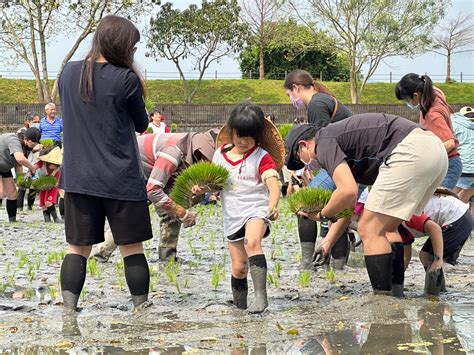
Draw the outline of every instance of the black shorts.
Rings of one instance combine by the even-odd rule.
[[[12,174],[11,170],[7,172],[0,172],[0,178],[13,178],[13,174]]]
[[[461,250],[467,240],[471,234],[473,221],[470,210],[467,210],[465,214],[460,219],[449,225],[442,227],[443,243],[443,258],[445,262],[455,266]],[[428,239],[423,246],[421,250],[433,255],[433,247],[430,239]]]
[[[113,235],[115,244],[120,245],[124,245],[136,243],[151,239],[153,237],[152,232],[149,209],[146,200],[142,201],[128,201],[111,199],[82,194],[72,193],[66,192],[64,200],[65,214],[65,224],[66,240],[69,244],[81,246],[87,246],[97,244],[104,241],[104,235],[105,219],[107,218]]]
[[[227,241],[230,242],[236,242],[244,239],[245,237],[245,225],[243,225],[238,231],[228,236],[226,236]],[[270,228],[268,224],[265,232],[263,238],[266,238],[270,233]]]

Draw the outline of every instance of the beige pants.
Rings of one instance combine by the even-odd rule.
[[[429,200],[446,175],[448,167],[448,159],[446,150],[440,139],[430,132],[417,128],[408,135],[396,146],[386,161],[381,165],[378,176],[368,196],[365,206],[368,210],[395,217],[404,220],[409,220],[412,215],[420,215]]]

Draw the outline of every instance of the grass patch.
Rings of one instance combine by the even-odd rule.
[[[193,103],[198,104],[236,104],[249,98],[257,104],[289,104],[290,102],[283,89],[283,80],[204,80],[201,85],[201,89],[196,96]],[[13,103],[38,103],[34,80],[12,79],[0,79],[0,104]],[[147,80],[148,97],[150,101],[162,104],[171,103],[184,103],[183,86],[179,80]],[[361,100],[361,104],[402,104],[395,97],[394,90],[396,83],[368,83],[365,88]],[[474,103],[474,83],[435,83],[446,95],[449,104],[461,104]],[[350,82],[323,82],[343,103],[350,103]],[[197,81],[189,81],[189,87],[195,85]]]

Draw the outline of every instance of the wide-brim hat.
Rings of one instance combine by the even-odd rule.
[[[44,155],[38,157],[38,160],[57,165],[61,165],[62,163],[63,156],[62,151],[59,147],[56,147],[53,149],[48,153]]]
[[[474,118],[474,109],[472,107],[466,106],[464,107],[462,107],[459,111],[460,114],[466,117],[470,118]]]
[[[194,133],[192,136],[192,145],[193,153],[196,153],[196,151],[199,151],[203,157],[207,159],[208,161],[212,161],[213,156],[215,151],[216,143],[216,138],[218,135],[218,129],[213,129],[203,132]]]
[[[265,118],[264,121],[264,129],[261,136],[260,147],[261,147],[268,152],[274,161],[277,167],[278,172],[283,168],[285,159],[285,145],[284,141],[277,128],[271,121]],[[232,139],[231,132],[228,126],[224,125],[221,129],[217,137],[216,144],[217,147],[220,147],[226,144],[232,144]]]

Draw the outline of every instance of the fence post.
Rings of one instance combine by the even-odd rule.
[[[146,68],[144,73],[145,81],[147,80],[147,70]]]
[[[460,81],[462,84],[463,80],[463,74],[461,71],[460,76]]]
[[[392,83],[392,73],[390,70],[390,83]]]
[[[215,70],[215,80],[217,80],[217,70]]]
[[[253,71],[249,70],[249,79],[252,79],[252,72]]]
[[[323,81],[323,74],[321,70],[320,72],[320,76],[319,80],[322,81]]]
[[[287,77],[287,70],[285,70],[285,75],[284,79],[288,78]]]

